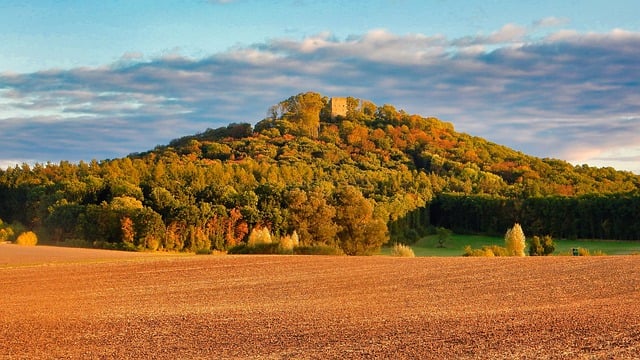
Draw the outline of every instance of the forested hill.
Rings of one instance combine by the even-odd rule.
[[[267,229],[275,239],[296,233],[304,246],[336,246],[349,254],[371,253],[390,238],[403,241],[413,240],[432,225],[443,225],[460,231],[501,232],[518,220],[530,233],[572,237],[640,238],[639,176],[609,168],[574,166],[562,160],[536,158],[467,134],[456,132],[452,124],[399,111],[390,105],[378,106],[368,101],[346,98],[346,107],[333,114],[330,99],[316,93],[300,93],[269,108],[267,117],[253,127],[248,123],[230,125],[177,139],[146,153],[132,154],[126,158],[79,164],[63,163],[17,167],[0,172],[0,217],[5,223],[18,222],[51,241],[85,241],[97,244],[115,244],[126,247],[192,251],[229,248],[246,241],[253,229]],[[619,221],[628,221],[623,230],[615,228]]]

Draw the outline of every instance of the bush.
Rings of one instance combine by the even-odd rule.
[[[443,227],[436,227],[436,232],[438,240],[438,247],[441,248],[445,248],[445,243],[451,238],[452,232],[452,231]]]
[[[346,255],[341,249],[329,246],[323,245],[317,245],[315,246],[298,246],[293,249],[293,253],[297,255],[328,255],[332,256],[341,255]]]
[[[34,246],[37,244],[38,240],[37,236],[34,232],[30,231],[22,233],[18,236],[16,240],[16,244],[24,246]]]
[[[56,243],[56,245],[65,247],[84,248],[90,248],[94,247],[92,243],[82,239],[73,238],[71,239],[66,239],[63,241]]]
[[[5,242],[11,241],[14,235],[13,229],[9,227],[5,228],[0,228],[0,243]]]
[[[413,252],[412,248],[406,245],[398,243],[395,243],[392,249],[391,254],[392,256],[401,257],[415,257],[414,250]]]
[[[279,246],[280,244],[280,248],[286,251],[292,251],[299,243],[299,238],[297,233],[294,229],[294,232],[290,235],[286,235],[280,239]]]
[[[607,254],[600,250],[595,250],[592,254],[589,249],[585,248],[578,248],[578,256],[607,256],[605,255]]]
[[[578,248],[578,256],[591,256],[589,249],[583,248]]]
[[[468,244],[464,249],[463,256],[470,257],[499,257],[508,256],[508,252],[506,248],[496,245],[484,246],[480,249],[474,249]]]
[[[260,244],[268,244],[272,243],[271,235],[269,229],[265,227],[266,228],[261,228],[255,227],[251,232],[249,236],[248,243],[249,246],[254,246]]]
[[[235,246],[228,250],[228,254],[290,254],[293,252],[281,249],[278,243],[263,243],[252,245],[244,244],[244,243]]]
[[[530,243],[529,248],[529,256],[546,256],[552,254],[555,250],[555,245],[551,236],[547,235],[542,238],[538,237],[539,236],[534,236]]]

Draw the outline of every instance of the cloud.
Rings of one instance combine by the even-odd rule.
[[[299,92],[317,91],[329,96],[353,96],[369,99],[379,104],[390,103],[409,112],[438,117],[453,123],[457,129],[542,157],[558,157],[577,162],[602,163],[603,156],[628,169],[622,159],[640,143],[640,68],[640,34],[617,29],[604,33],[583,33],[561,30],[535,39],[526,27],[508,24],[493,33],[456,39],[418,34],[399,35],[380,28],[341,39],[327,32],[297,40],[274,39],[197,59],[174,55],[150,60],[137,53],[125,54],[119,62],[110,66],[0,75],[0,141],[5,159],[73,160],[122,156],[134,151],[143,151],[178,137],[234,122],[256,122],[264,117],[269,106]],[[550,26],[562,21],[550,18],[541,20],[537,26]]]
[[[571,19],[565,18],[551,17],[547,17],[545,18],[534,21],[532,25],[533,25],[534,28],[540,28],[557,27],[569,24]]]

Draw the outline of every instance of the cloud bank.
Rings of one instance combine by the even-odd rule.
[[[537,39],[531,35],[535,28],[565,23],[564,19],[548,18],[535,23],[531,28],[508,24],[491,34],[454,39],[420,34],[394,34],[382,29],[372,30],[365,34],[339,39],[329,33],[322,33],[299,40],[275,39],[247,46],[241,46],[205,58],[195,59],[177,55],[148,59],[137,53],[125,54],[120,62],[104,67],[44,71],[26,74],[0,74],[0,162],[35,159],[44,161],[104,159],[146,150],[174,138],[234,122],[257,122],[264,117],[269,106],[299,92],[316,91],[328,96],[354,96],[368,99],[380,105],[390,103],[411,113],[437,117],[453,123],[457,129],[537,156],[562,158],[573,162],[615,167],[640,172],[640,61],[640,34],[617,29],[604,33],[580,33],[564,30]]]

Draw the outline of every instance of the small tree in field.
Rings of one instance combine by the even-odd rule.
[[[529,256],[545,256],[549,255],[555,251],[555,245],[550,235],[547,235],[542,238],[538,237],[539,236],[534,236],[529,246]]]
[[[445,247],[445,243],[449,240],[452,234],[452,231],[443,227],[436,227],[436,232],[438,240],[438,246],[439,248],[443,248]]]
[[[517,222],[511,229],[508,229],[505,235],[505,246],[507,250],[509,256],[525,256],[525,246],[526,248],[525,236],[521,227]]]

